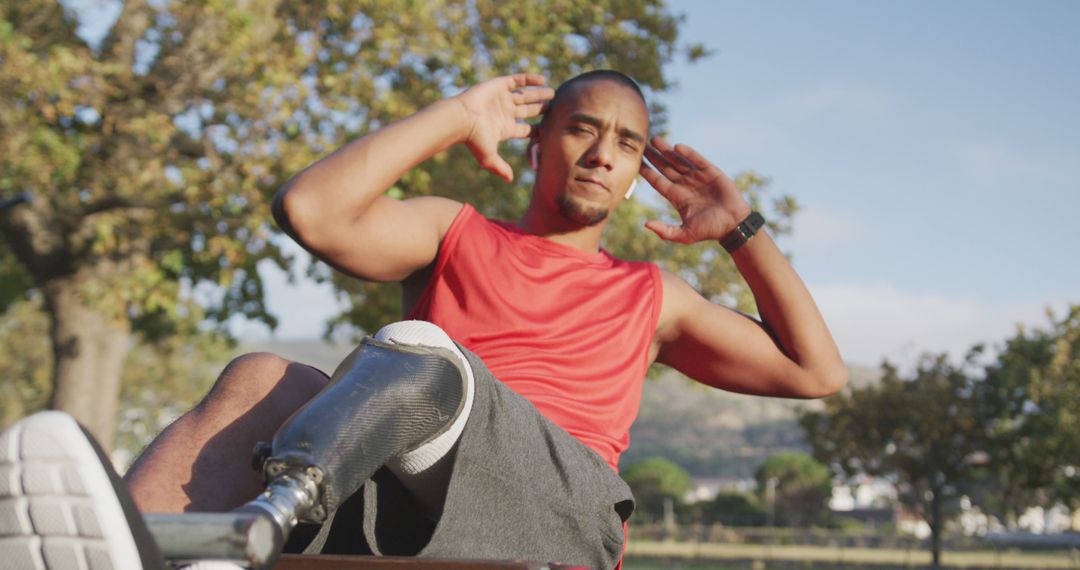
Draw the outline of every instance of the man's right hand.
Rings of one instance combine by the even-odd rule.
[[[531,126],[520,121],[538,116],[543,112],[545,104],[554,97],[554,90],[543,86],[547,83],[543,76],[523,73],[492,79],[475,85],[455,97],[465,111],[469,127],[463,141],[473,154],[480,165],[509,182],[513,181],[513,169],[498,153],[498,145],[501,141],[516,138],[525,138],[530,135]]]
[[[520,121],[540,114],[553,93],[540,75],[520,74],[483,82],[454,97],[447,98],[351,142],[305,169],[279,190],[273,210],[280,226],[320,259],[348,275],[371,281],[400,281],[435,260],[442,238],[463,205],[445,198],[427,196],[398,201],[384,194],[408,169],[456,144],[465,143],[482,166],[510,182],[514,171],[498,154],[499,141],[529,136],[530,126]]]

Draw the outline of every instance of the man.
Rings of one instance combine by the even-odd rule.
[[[544,558],[602,566],[617,564],[622,545],[621,527],[633,505],[614,472],[636,412],[645,369],[658,360],[709,386],[750,394],[811,399],[834,393],[846,382],[846,370],[809,293],[729,177],[690,148],[650,137],[647,108],[637,84],[622,74],[602,70],[573,78],[553,94],[540,76],[521,74],[489,80],[348,144],[301,172],[278,193],[274,217],[301,245],[337,269],[358,279],[402,282],[406,316],[433,322],[447,332],[410,324],[390,326],[359,349],[333,376],[357,382],[380,382],[368,371],[378,355],[417,346],[435,346],[463,372],[459,410],[438,424],[376,462],[389,467],[364,485],[363,506],[339,505],[364,520],[364,546],[373,552]],[[326,385],[326,377],[315,369],[268,355],[247,355],[231,363],[203,402],[163,432],[126,476],[133,497],[142,511],[230,510],[257,494],[264,485],[245,454],[257,441],[268,440],[285,420]],[[683,221],[679,227],[652,220],[645,226],[662,239],[683,243],[721,240],[756,297],[762,323],[707,301],[681,279],[650,264],[618,261],[599,248],[608,216],[625,198],[639,174],[675,206]],[[481,166],[510,181],[514,174],[496,150],[502,140],[527,137],[536,177],[530,205],[516,224],[487,221],[467,205],[436,196],[397,201],[384,194],[409,168],[456,144],[466,144]],[[395,521],[374,505],[411,502],[411,514]],[[368,435],[377,439],[414,427],[396,426]],[[338,543],[326,526],[318,542]],[[537,128],[519,122],[543,113]],[[380,415],[385,405],[376,402],[367,413]]]

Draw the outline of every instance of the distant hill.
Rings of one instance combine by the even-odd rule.
[[[697,477],[751,478],[763,461],[775,453],[787,451],[809,451],[801,429],[796,422],[797,412],[802,409],[820,409],[821,402],[747,396],[709,388],[672,371],[659,378],[646,381],[639,416],[631,431],[631,444],[620,461],[622,468],[645,457],[663,456],[678,464]],[[864,386],[877,380],[880,374],[876,369],[860,366],[849,366],[849,383],[854,386]]]
[[[621,459],[622,467],[648,456],[663,456],[677,463],[697,477],[750,477],[768,456],[783,451],[808,451],[801,428],[796,424],[795,417],[799,409],[820,407],[820,401],[805,401],[747,396],[716,390],[689,380],[674,371],[646,381],[638,419],[631,431],[631,446]],[[268,351],[289,359],[315,366],[329,374],[353,347],[349,345],[333,345],[320,340],[291,341],[274,340],[241,344],[240,351]],[[860,387],[877,381],[881,374],[877,369],[863,366],[849,366],[850,385]]]

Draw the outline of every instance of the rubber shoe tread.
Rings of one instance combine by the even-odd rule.
[[[0,435],[0,566],[14,570],[163,570],[165,564],[125,486],[110,464],[104,451],[72,417],[61,412],[47,411],[24,418]]]

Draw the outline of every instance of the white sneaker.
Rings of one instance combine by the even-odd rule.
[[[113,469],[102,449],[72,417],[60,412],[48,411],[23,418],[0,436],[0,567],[14,570],[163,570],[164,562],[125,486]]]

